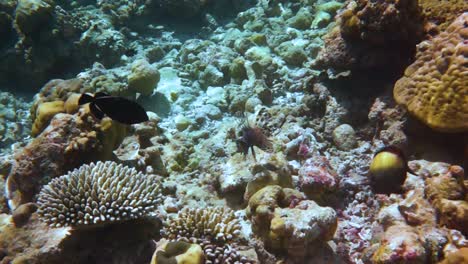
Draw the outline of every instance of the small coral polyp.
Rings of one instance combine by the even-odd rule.
[[[111,161],[86,164],[65,175],[53,180],[41,190],[38,196],[39,214],[41,220],[53,227],[62,227],[66,226],[77,227],[118,222],[142,218],[151,214],[160,202],[158,181],[152,175],[146,175],[133,169]]]

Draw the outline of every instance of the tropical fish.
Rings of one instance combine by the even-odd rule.
[[[401,188],[406,178],[407,172],[413,173],[414,174],[408,166],[406,157],[401,149],[393,145],[384,147],[376,152],[372,161],[369,171],[371,184],[375,192],[388,194],[401,192]]]
[[[270,150],[272,147],[271,141],[270,141],[261,128],[249,125],[247,120],[241,128],[240,132],[240,136],[237,140],[238,149],[246,156],[248,152],[250,148],[255,161],[256,161],[256,157],[254,147],[255,146],[263,150]]]
[[[111,96],[107,94],[102,92],[98,92],[93,96],[87,93],[82,94],[78,101],[79,105],[90,103],[90,110],[93,115],[98,119],[102,119],[105,115],[118,122],[129,125],[143,122],[148,121],[148,116],[146,113],[145,109],[135,102],[122,97],[115,96]]]

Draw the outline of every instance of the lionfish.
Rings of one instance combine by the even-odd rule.
[[[268,151],[272,149],[272,144],[264,132],[260,127],[250,125],[246,117],[242,125],[239,132],[239,136],[237,140],[237,145],[239,150],[247,157],[250,148],[255,161],[257,161],[256,158],[254,147],[255,146],[265,151]]]

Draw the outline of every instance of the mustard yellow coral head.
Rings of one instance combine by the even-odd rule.
[[[387,194],[400,192],[402,184],[404,183],[406,177],[407,167],[406,160],[402,152],[396,148],[392,147],[393,148],[386,148],[378,152],[374,157],[370,166],[369,173],[370,178],[371,182],[373,188],[376,193],[385,193]]]
[[[406,69],[403,77],[396,82],[394,89],[394,97],[397,103],[405,106],[411,114],[433,129],[442,132],[468,132],[468,11],[460,16],[443,32],[432,39],[419,44],[415,62]]]

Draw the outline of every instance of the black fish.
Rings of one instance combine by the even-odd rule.
[[[86,93],[82,94],[78,101],[79,105],[90,103],[90,108],[91,112],[96,118],[101,119],[106,115],[112,119],[121,123],[130,125],[147,121],[149,119],[146,113],[145,109],[135,102],[122,97],[115,96],[111,96],[107,94],[102,92],[98,92],[93,96]]]

